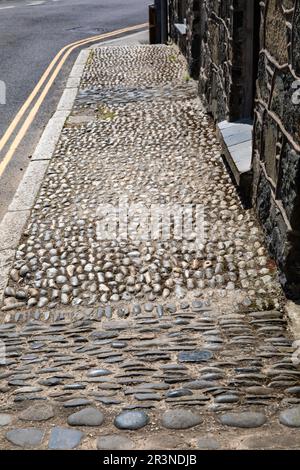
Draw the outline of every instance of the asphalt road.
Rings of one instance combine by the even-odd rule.
[[[1,93],[0,97],[0,138],[32,91],[50,62],[61,48],[70,43],[89,37],[146,22],[148,18],[148,5],[152,0],[47,0],[43,1],[25,0],[0,0],[0,80],[6,84],[6,104],[1,104]],[[0,179],[0,220],[1,220],[14,194],[44,128],[56,108],[72,66],[80,50],[78,48],[68,59],[53,86],[25,137]],[[0,153],[0,162],[4,157],[9,147],[10,141]]]

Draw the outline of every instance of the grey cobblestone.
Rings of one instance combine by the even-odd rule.
[[[278,307],[280,296],[276,270],[266,254],[261,235],[252,212],[243,209],[220,158],[220,151],[213,128],[198,99],[196,84],[185,79],[186,71],[184,62],[176,48],[164,46],[138,46],[134,47],[104,47],[94,51],[83,78],[72,116],[64,128],[19,246],[2,308],[6,311],[24,307],[50,310],[62,305],[126,304],[134,299],[149,300],[144,305],[148,312],[153,301],[197,296],[197,289],[227,297],[234,292],[241,300]],[[198,204],[204,206],[207,239],[198,250],[191,248],[191,239],[177,240],[173,235],[166,241],[138,241],[120,234],[117,240],[98,240],[99,204],[111,204],[118,207],[119,198],[127,195],[129,204]],[[114,314],[126,318],[131,313],[126,305],[121,305]],[[195,312],[201,309],[201,300],[194,302]],[[158,307],[157,316],[163,316],[164,312]],[[129,225],[129,236],[134,234]],[[106,315],[111,316],[110,310],[105,310]]]
[[[91,54],[71,118],[64,128],[16,255],[4,303],[0,339],[5,345],[6,363],[0,366],[0,447],[105,449],[252,448],[261,444],[254,439],[250,426],[263,425],[267,446],[267,433],[286,434],[286,441],[278,439],[279,446],[294,446],[300,430],[288,427],[297,421],[300,369],[293,361],[295,348],[285,320],[275,266],[268,257],[252,211],[245,211],[223,166],[213,126],[198,99],[194,83],[187,80],[185,65],[176,48],[165,46],[98,48]],[[99,241],[96,237],[96,210],[100,202],[113,203],[126,191],[130,202],[159,203],[197,203],[206,206],[208,239],[199,252],[191,250],[188,241],[169,240],[138,243],[123,240]],[[163,427],[163,417],[171,416],[171,426]],[[223,416],[230,417],[231,423],[242,427],[237,430]],[[34,426],[23,429],[24,419]]]

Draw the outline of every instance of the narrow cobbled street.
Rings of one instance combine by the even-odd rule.
[[[300,369],[283,311],[284,301],[275,264],[267,254],[262,233],[252,210],[244,208],[223,162],[214,127],[198,97],[197,84],[188,75],[185,61],[175,46],[101,46],[91,49],[73,110],[65,125],[16,253],[1,311],[0,338],[6,349],[6,363],[0,366],[0,448],[71,449],[228,449],[298,448],[300,435]],[[205,239],[196,247],[192,236],[180,240],[173,232],[167,240],[138,240],[135,236],[140,225],[133,223],[131,236],[107,240],[99,240],[99,207],[106,205],[117,206],[125,196],[130,206],[140,204],[140,211],[152,205],[200,205],[204,211]]]

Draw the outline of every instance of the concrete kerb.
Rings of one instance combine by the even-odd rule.
[[[26,211],[32,209],[35,200],[38,193],[49,163],[49,160],[44,160],[42,159],[31,162],[28,166],[24,176],[15,194],[14,198],[9,207],[8,213],[16,211]]]
[[[74,87],[70,88],[66,88],[64,91],[56,111],[67,111],[69,115],[72,108],[72,106],[76,97],[78,89],[78,87]]]
[[[50,160],[53,153],[55,149],[57,142],[57,134],[60,133],[63,127],[66,120],[66,110],[61,110],[56,112],[50,120],[48,124],[43,133],[42,138],[39,142],[33,155],[31,161]]]
[[[90,52],[88,49],[84,49],[80,53],[73,67],[68,80],[66,88],[60,100],[56,111],[48,123],[43,133],[25,173],[6,214],[0,224],[0,302],[2,302],[10,271],[14,262],[15,252],[19,244],[21,237],[39,191],[50,161],[54,152],[65,122],[72,110],[73,106],[78,90],[83,72]]]

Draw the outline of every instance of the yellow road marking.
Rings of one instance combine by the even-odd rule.
[[[49,65],[33,91],[20,109],[8,128],[0,141],[0,151],[4,147],[28,108],[38,93],[55,65],[63,53],[66,52],[54,70],[50,78],[37,101],[27,117],[24,123],[16,136],[4,158],[0,164],[0,177],[1,177],[16,150],[23,139],[26,133],[33,121],[38,111],[49,91],[54,81],[66,60],[73,51],[80,46],[119,35],[128,32],[143,28],[149,25],[145,22],[144,24],[136,25],[100,35],[84,39],[67,45],[62,48]]]
[[[110,36],[111,35],[121,34],[122,32],[126,32],[133,29],[139,29],[147,25],[146,24],[138,25],[133,27],[115,31],[111,33],[107,33],[80,40],[65,46],[60,50],[47,68],[34,89],[28,98],[22,106],[8,128],[3,136],[0,141],[0,152],[6,144],[12,133],[35,97],[49,75],[51,70],[65,50],[75,45],[79,46],[87,42],[87,41],[100,40]]]

